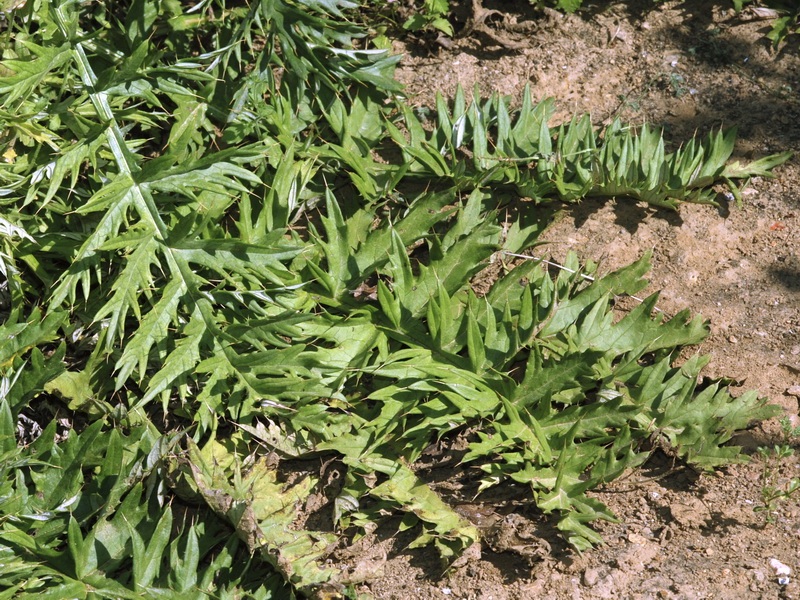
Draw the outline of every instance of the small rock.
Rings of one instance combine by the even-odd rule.
[[[791,575],[792,571],[790,567],[784,564],[777,559],[773,558],[769,560],[769,565],[774,569],[777,576],[786,576]]]
[[[673,518],[680,524],[686,527],[697,528],[704,526],[711,517],[710,511],[700,499],[696,498],[690,498],[683,502],[674,502],[670,507],[670,511]]]
[[[648,541],[646,538],[636,533],[632,533],[627,536],[628,541],[633,544],[642,545],[646,544]]]
[[[582,581],[584,585],[588,587],[592,587],[597,584],[600,577],[600,573],[598,569],[594,568],[587,568],[584,572],[582,577]]]
[[[793,396],[800,398],[800,385],[794,385],[787,388],[786,393]]]
[[[535,598],[544,597],[545,579],[537,579],[530,583],[521,585],[521,593],[523,598]],[[482,596],[481,600],[484,600]]]

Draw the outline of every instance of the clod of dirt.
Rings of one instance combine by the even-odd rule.
[[[450,570],[455,570],[470,564],[474,565],[476,563],[481,560],[482,552],[482,546],[480,542],[476,542],[467,548],[458,559],[455,560],[450,566]]]
[[[499,553],[510,551],[531,561],[538,561],[550,555],[551,545],[539,535],[534,524],[520,515],[512,513],[497,521],[484,533],[485,540],[494,551]]]
[[[539,9],[544,18],[537,22],[526,20],[520,22],[507,13],[497,10],[484,8],[481,0],[471,0],[471,14],[462,30],[459,34],[459,38],[476,37],[478,33],[485,36],[494,43],[508,50],[522,50],[530,47],[532,39],[537,38],[533,34],[540,30],[550,30],[551,35],[553,29],[559,27],[560,23],[565,20],[566,16],[548,7],[540,7]],[[490,26],[490,21],[497,21],[495,26]]]
[[[596,568],[587,568],[583,574],[582,581],[584,585],[588,587],[592,587],[597,584],[600,579],[601,575],[601,571]]]
[[[617,565],[626,571],[632,571],[638,573],[643,571],[660,553],[660,548],[658,544],[638,534],[629,534],[628,539],[630,545],[616,560]]]
[[[711,518],[710,510],[705,506],[704,502],[696,498],[690,498],[684,501],[674,502],[670,507],[670,512],[674,520],[684,527],[695,528],[704,527]]]

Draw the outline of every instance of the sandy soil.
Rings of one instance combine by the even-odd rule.
[[[735,158],[748,161],[775,152],[800,149],[800,57],[796,39],[775,54],[763,36],[769,24],[750,13],[735,15],[727,2],[654,3],[650,0],[614,5],[581,15],[565,17],[534,10],[527,1],[486,3],[485,8],[499,10],[487,20],[490,33],[475,31],[450,43],[422,43],[396,48],[406,55],[398,72],[414,106],[430,106],[435,89],[452,96],[458,83],[470,90],[477,81],[485,95],[496,91],[519,98],[529,82],[537,99],[555,96],[561,121],[576,111],[589,112],[597,123],[618,116],[627,122],[661,124],[675,144],[721,125],[740,128]],[[761,502],[764,462],[756,456],[750,464],[728,467],[714,476],[702,476],[659,454],[644,467],[596,494],[616,512],[622,522],[598,524],[607,544],[578,556],[564,546],[546,518],[524,504],[519,490],[500,490],[497,496],[458,508],[484,531],[485,542],[450,571],[443,573],[433,550],[406,550],[407,541],[389,524],[362,543],[358,563],[380,565],[379,577],[363,588],[379,599],[598,599],[800,598],[800,501],[782,502],[769,525],[753,508]],[[745,192],[745,206],[740,210],[720,192],[721,208],[685,204],[678,213],[653,209],[625,199],[587,202],[567,210],[548,231],[540,255],[558,261],[570,250],[599,263],[601,273],[621,267],[653,249],[652,290],[663,290],[659,306],[669,315],[687,307],[712,321],[712,334],[697,351],[714,356],[706,375],[733,377],[737,390],[757,388],[799,423],[800,338],[800,155],[777,169],[775,179],[754,179]],[[739,436],[737,441],[754,454],[756,446],[781,442],[777,422],[766,422]],[[781,460],[774,473],[778,485],[800,475],[800,462],[794,457]],[[452,468],[438,472],[434,467],[425,475],[435,488],[468,474]],[[469,29],[470,1],[454,10],[457,31]],[[780,579],[770,560],[775,558],[793,570],[788,582]]]

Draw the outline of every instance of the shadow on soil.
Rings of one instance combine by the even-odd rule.
[[[777,267],[770,269],[769,273],[772,278],[783,286],[788,290],[797,292],[800,291],[800,269],[787,266],[785,267]]]

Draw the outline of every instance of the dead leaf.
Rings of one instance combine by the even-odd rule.
[[[370,300],[377,301],[377,285],[369,285],[365,280],[354,290],[349,291],[354,297],[357,300],[364,302]]]

